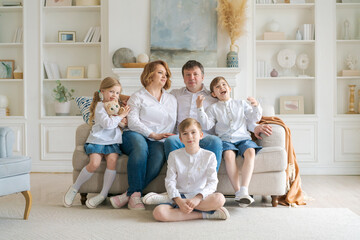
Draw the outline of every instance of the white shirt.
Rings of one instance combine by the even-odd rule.
[[[122,117],[118,116],[109,116],[104,107],[104,102],[98,102],[95,109],[94,114],[94,118],[95,122],[91,130],[86,142],[89,143],[102,145],[121,144],[122,142],[122,134],[120,129],[118,126],[122,119]]]
[[[212,128],[215,124],[215,129],[216,135],[220,137],[224,141],[233,142],[231,143],[237,142],[242,140],[251,139],[250,134],[247,130],[248,129],[253,132],[256,125],[256,122],[260,121],[262,114],[262,109],[260,105],[254,107],[250,105],[244,100],[237,100],[229,99],[227,102],[219,101],[207,108],[205,113],[204,108],[198,108],[198,117],[199,121],[205,129]]]
[[[199,192],[204,198],[216,191],[218,181],[216,168],[217,164],[215,154],[202,148],[195,154],[191,155],[186,152],[185,148],[181,148],[173,151],[169,154],[166,178],[165,179],[165,186],[169,197],[172,199],[176,197],[181,197],[180,193],[184,194],[187,199],[195,197]]]
[[[128,101],[128,105],[130,106],[130,112],[128,115],[128,126],[130,130],[135,131],[141,134],[147,138],[152,132],[157,133],[173,133],[175,129],[176,119],[177,115],[176,111],[177,107],[177,103],[176,98],[172,95],[168,93],[163,89],[161,97],[159,101],[153,96],[152,96],[144,87],[132,94]],[[149,138],[149,140],[155,140],[150,138]],[[165,139],[160,140],[164,141]]]
[[[177,127],[184,119],[189,118],[193,118],[198,120],[197,117],[197,109],[196,100],[199,95],[203,95],[205,98],[203,102],[204,108],[205,109],[209,106],[218,101],[218,99],[212,97],[210,91],[206,89],[203,84],[202,90],[198,92],[194,93],[190,92],[186,87],[184,87],[180,89],[175,89],[170,92],[170,93],[176,97],[178,104]],[[205,135],[209,134],[213,134],[215,133],[214,129],[209,129],[208,131],[204,131]]]

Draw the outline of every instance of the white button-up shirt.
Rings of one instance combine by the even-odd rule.
[[[186,87],[181,88],[172,90],[170,93],[176,97],[178,104],[178,109],[177,114],[178,112],[177,121],[177,127],[184,119],[189,118],[193,118],[198,120],[197,117],[197,109],[196,100],[199,95],[203,95],[205,98],[203,102],[204,107],[205,109],[209,106],[218,101],[218,99],[212,97],[210,91],[207,90],[203,84],[202,90],[198,92],[194,93],[188,91]],[[215,133],[214,129],[210,129],[206,131],[204,131],[205,136],[207,134],[213,134]]]
[[[237,100],[229,99],[227,102],[219,101],[207,108],[205,113],[204,108],[198,108],[198,117],[199,121],[205,129],[212,128],[215,124],[215,129],[216,135],[220,137],[221,140],[230,142],[234,143],[242,140],[251,139],[250,134],[247,130],[253,131],[256,126],[256,122],[260,121],[262,114],[262,109],[260,105],[254,107],[250,105],[244,100]]]
[[[195,154],[191,155],[186,152],[185,148],[181,148],[173,151],[169,154],[166,178],[165,179],[165,186],[169,197],[172,199],[176,197],[181,197],[180,194],[184,194],[187,199],[195,197],[199,192],[204,198],[216,191],[218,181],[216,168],[217,164],[215,154],[202,148]]]
[[[128,115],[128,126],[130,130],[135,131],[141,134],[147,138],[152,132],[157,133],[173,133],[175,129],[176,120],[177,114],[177,103],[176,98],[172,95],[168,93],[163,89],[161,97],[159,101],[153,96],[144,88],[141,89],[132,94],[128,101],[128,105],[129,105],[131,109]],[[150,138],[149,138],[149,140],[155,140]],[[166,139],[162,139],[163,142]]]
[[[122,134],[120,129],[117,125],[121,122],[122,118],[118,116],[109,116],[104,107],[103,102],[98,102],[95,109],[94,114],[95,114],[94,118],[95,122],[91,130],[86,142],[89,143],[103,145],[119,144],[122,143]]]

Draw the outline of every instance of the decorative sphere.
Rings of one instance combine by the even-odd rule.
[[[137,63],[147,63],[149,60],[149,58],[147,54],[143,53],[141,55],[140,53],[137,57]]]
[[[267,29],[269,31],[274,32],[278,32],[280,28],[280,24],[274,20],[273,20],[268,24]]]

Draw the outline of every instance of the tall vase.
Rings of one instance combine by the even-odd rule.
[[[238,60],[238,53],[239,49],[238,46],[233,44],[233,45],[230,46],[230,51],[227,55],[227,59],[226,61],[227,67],[231,68],[235,68],[239,67]]]
[[[349,98],[349,103],[348,110],[347,114],[353,114],[357,113],[355,111],[354,103],[354,99],[355,95],[354,97],[355,87],[357,85],[349,85],[349,89],[350,93]]]

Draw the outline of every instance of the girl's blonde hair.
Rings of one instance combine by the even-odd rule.
[[[166,90],[170,88],[171,86],[171,79],[170,81],[171,74],[170,70],[166,62],[165,62],[161,60],[157,60],[149,63],[145,65],[144,69],[141,75],[141,82],[144,87],[146,87],[153,81],[152,78],[152,77],[155,73],[155,72],[157,65],[161,65],[164,66],[165,70],[166,70],[167,80],[163,88]]]
[[[107,77],[101,81],[99,90],[94,92],[93,98],[92,102],[90,106],[90,114],[89,123],[91,127],[93,124],[94,114],[96,106],[99,101],[102,101],[99,95],[100,91],[103,90],[110,88],[111,88],[114,86],[120,86],[120,91],[122,90],[120,82],[116,79],[111,77]],[[119,100],[118,99],[120,105],[120,98]]]

